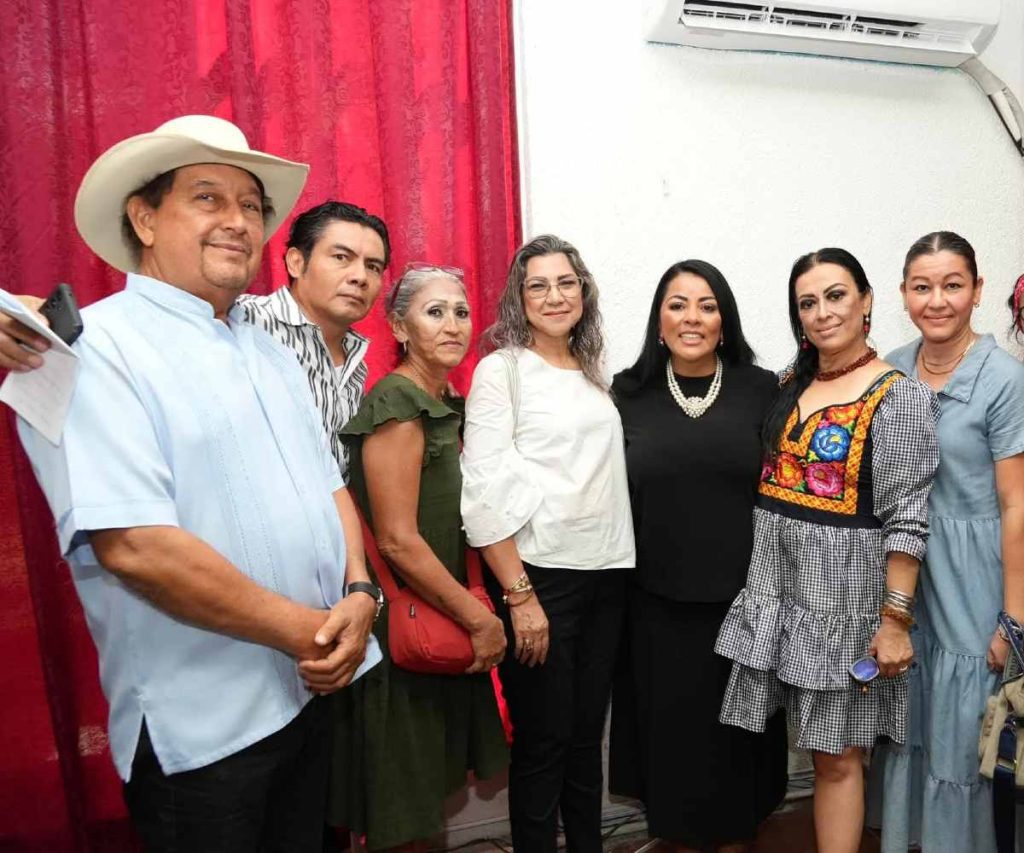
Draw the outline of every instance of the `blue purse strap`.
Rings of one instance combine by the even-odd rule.
[[[1015,838],[1017,795],[1017,750],[1020,719],[1013,713],[1008,711],[999,734],[997,753],[993,776],[993,814],[998,853],[1015,853]],[[1004,670],[1003,684],[1021,677],[1024,673],[1024,633],[1016,622],[1001,611],[998,619],[1009,641],[1011,655]]]

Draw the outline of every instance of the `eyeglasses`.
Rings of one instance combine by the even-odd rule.
[[[436,271],[456,277],[462,280],[465,275],[464,270],[459,268],[422,262],[415,261],[407,263],[402,274],[412,271]]]
[[[848,669],[850,676],[861,685],[861,693],[867,693],[871,682],[880,675],[880,670],[876,658],[870,655],[866,655],[853,662]]]
[[[532,279],[525,282],[524,290],[528,298],[535,301],[539,301],[547,298],[554,286],[563,298],[573,298],[580,293],[582,286],[580,279],[575,277],[564,277],[555,282],[551,282],[543,279]]]

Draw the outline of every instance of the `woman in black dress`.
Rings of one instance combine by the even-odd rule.
[[[753,365],[754,354],[744,339],[736,303],[727,281],[713,265],[692,259],[672,265],[661,278],[652,303],[642,351],[635,365],[614,377],[613,393],[623,421],[627,469],[637,545],[637,568],[630,598],[628,644],[613,700],[610,781],[611,792],[637,798],[646,803],[649,835],[673,843],[677,849],[737,851],[754,840],[758,824],[776,807],[785,793],[787,751],[784,719],[780,713],[763,735],[720,724],[717,719],[731,663],[713,652],[717,632],[733,598],[744,585],[752,548],[752,514],[761,465],[761,424],[778,388],[774,374]]]

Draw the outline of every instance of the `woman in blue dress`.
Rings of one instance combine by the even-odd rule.
[[[929,502],[930,536],[920,577],[913,642],[918,663],[910,672],[910,717],[906,745],[890,744],[876,751],[872,763],[872,824],[881,819],[885,853],[919,846],[928,853],[996,850],[990,783],[979,775],[978,742],[986,698],[996,690],[1009,647],[996,630],[1000,610],[1024,622],[1024,367],[996,345],[993,336],[975,333],[970,319],[982,296],[983,279],[978,276],[974,250],[964,238],[950,232],[934,232],[913,243],[907,255],[901,288],[905,307],[922,337],[888,355],[886,361],[935,389],[942,410],[937,429],[941,456]]]

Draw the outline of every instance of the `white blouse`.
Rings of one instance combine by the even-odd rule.
[[[621,420],[608,394],[590,383],[581,371],[555,368],[528,349],[516,351],[519,374],[519,412],[515,423],[505,362],[497,352],[478,363],[466,405],[461,511],[469,543],[480,548],[513,536],[522,560],[541,567],[580,569],[634,568],[635,546],[627,483]]]

